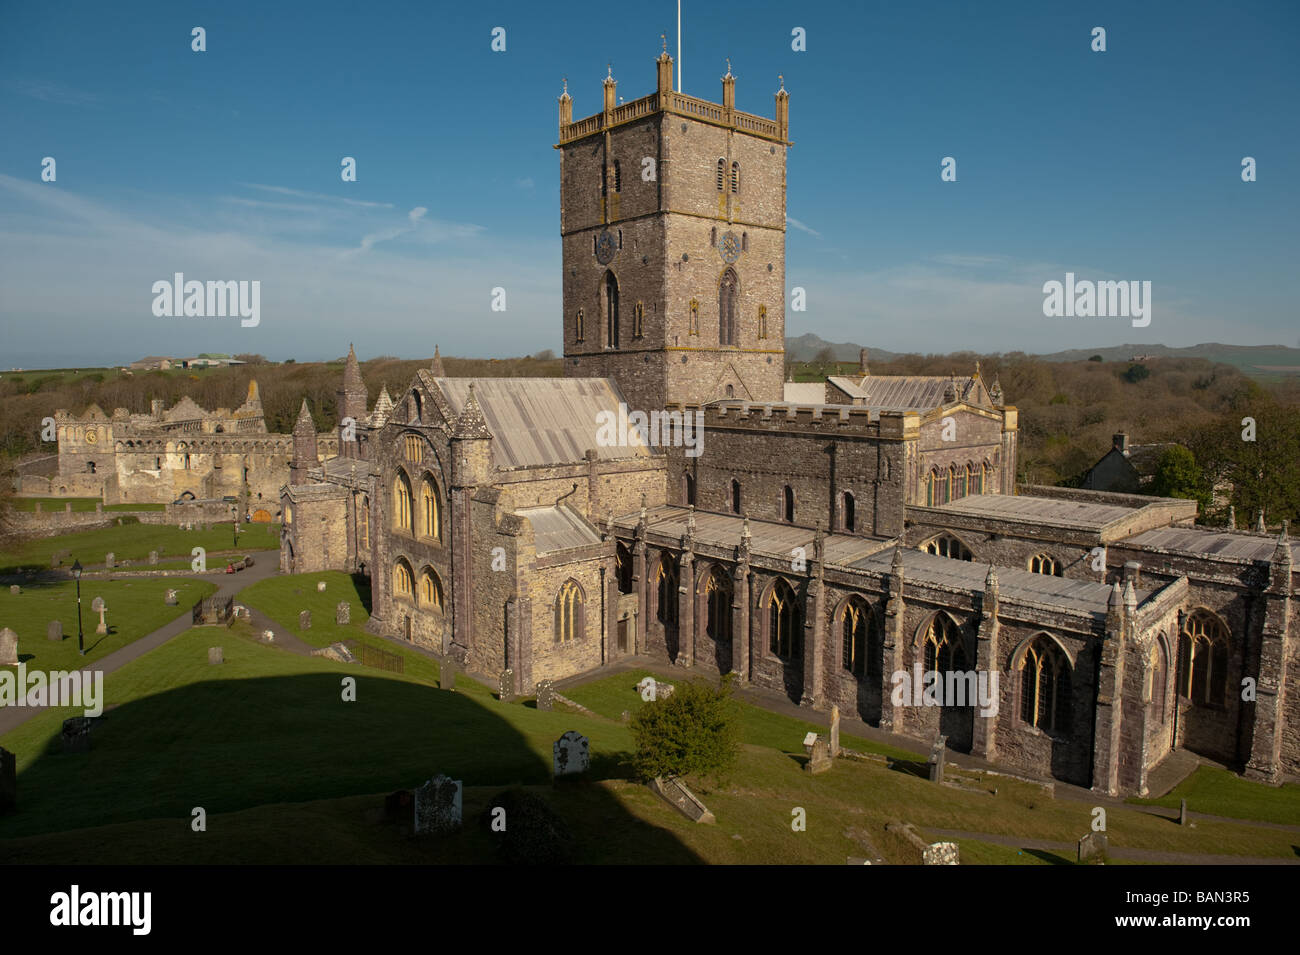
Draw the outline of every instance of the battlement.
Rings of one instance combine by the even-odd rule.
[[[919,416],[913,412],[876,412],[860,406],[790,402],[761,403],[733,400],[706,403],[668,403],[667,410],[682,412],[703,412],[704,427],[751,428],[758,430],[793,430],[830,435],[850,435],[898,440],[915,436],[919,428]]]

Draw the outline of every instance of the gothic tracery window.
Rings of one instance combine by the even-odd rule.
[[[572,578],[563,584],[558,593],[555,604],[555,640],[559,643],[568,643],[584,635],[584,600],[581,588]]]
[[[801,659],[803,653],[802,632],[794,591],[784,579],[778,579],[770,591],[767,609],[768,613],[769,651],[785,661]]]
[[[426,567],[421,575],[420,601],[421,605],[439,612],[443,611],[444,605],[442,585],[437,573],[430,568]]]
[[[412,520],[413,514],[413,501],[411,487],[409,481],[404,474],[399,472],[394,480],[394,530],[413,532]]]
[[[1225,627],[1213,616],[1205,611],[1196,611],[1188,616],[1179,641],[1179,694],[1200,706],[1222,706],[1226,701],[1227,674],[1229,651],[1229,635]]]
[[[1040,634],[1026,649],[1020,668],[1021,719],[1026,723],[1050,733],[1066,733],[1070,725],[1070,708],[1071,686],[1069,661],[1054,641]]]

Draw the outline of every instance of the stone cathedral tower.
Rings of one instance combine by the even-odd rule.
[[[612,377],[635,410],[652,410],[673,402],[701,403],[727,397],[763,402],[781,401],[784,393],[785,177],[788,136],[788,96],[783,87],[776,93],[775,120],[735,110],[735,79],[727,66],[720,105],[678,93],[672,89],[673,61],[665,50],[657,60],[657,86],[653,94],[619,105],[612,70],[603,83],[603,111],[574,122],[567,86],[559,101],[565,374],[571,377]]]

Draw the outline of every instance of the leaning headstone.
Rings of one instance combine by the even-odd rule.
[[[454,690],[456,685],[457,667],[456,662],[450,659],[445,659],[439,663],[439,685],[440,689],[449,690]]]
[[[462,783],[440,774],[414,790],[414,832],[418,834],[450,832],[459,828],[462,820]]]
[[[156,565],[158,562],[158,552],[155,550],[149,552],[148,559],[148,563],[151,565]]]
[[[10,594],[17,597],[21,592],[21,587],[15,584],[10,586]]]
[[[62,641],[63,637],[63,630],[61,620],[52,620],[47,626],[47,640],[52,641]]]
[[[1108,846],[1107,835],[1103,832],[1093,831],[1078,840],[1077,855],[1077,862],[1082,863],[1099,856],[1104,856]]]
[[[89,750],[91,742],[90,737],[92,720],[84,716],[70,718],[63,721],[61,737],[64,751],[69,752],[84,752]]]
[[[590,767],[589,743],[588,738],[574,731],[566,731],[553,745],[553,766],[555,778],[585,773]]]
[[[1179,821],[1179,826],[1187,826],[1187,802],[1185,798],[1180,800]]]
[[[336,606],[336,625],[346,625],[350,623],[350,603],[346,601],[340,601]]]
[[[499,699],[503,702],[511,702],[514,698],[514,673],[512,669],[508,668],[500,673],[498,686],[499,690]]]
[[[831,712],[829,749],[831,758],[839,757],[840,752],[840,713],[837,705],[833,705]]]
[[[651,790],[692,821],[702,824],[712,824],[716,822],[716,818],[698,798],[683,784],[678,779],[655,777],[650,784]]]
[[[829,770],[832,766],[832,761],[829,751],[829,745],[824,737],[818,736],[812,745],[809,761],[804,766],[805,771],[815,775]]]
[[[946,735],[938,735],[934,742],[928,759],[929,775],[929,781],[937,783],[942,783],[944,779],[944,772],[946,756]]]
[[[106,554],[105,565],[107,569],[113,569],[115,566],[115,555],[112,551]]]
[[[298,620],[298,628],[301,630],[309,630],[311,627],[311,612],[305,609],[300,612]]]
[[[316,586],[317,592],[324,592],[326,589],[326,581],[318,581]]]
[[[216,665],[224,663],[223,647],[210,647],[208,650],[208,661],[209,665]]]
[[[549,711],[553,709],[555,693],[553,682],[549,680],[540,681],[536,686],[536,708],[540,711]]]
[[[959,847],[956,843],[948,842],[940,842],[929,845],[922,851],[923,865],[959,865]]]
[[[16,755],[0,747],[0,814],[11,811],[16,807]]]
[[[167,589],[165,596],[165,604],[169,606],[174,606],[178,605],[178,591],[174,589]]]
[[[819,734],[814,731],[809,731],[805,736],[803,740],[803,746],[806,754],[811,756],[813,746],[817,739]]]
[[[15,631],[7,627],[0,630],[0,666],[18,664],[17,645],[17,635]]]

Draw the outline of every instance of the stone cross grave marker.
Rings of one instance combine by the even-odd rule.
[[[451,832],[459,828],[462,821],[462,783],[440,774],[414,790],[414,832],[418,834]]]
[[[444,658],[439,664],[439,685],[440,689],[449,690],[454,690],[456,685],[457,665],[455,661],[449,658]]]
[[[0,666],[18,664],[17,645],[17,635],[15,631],[7,627],[0,630]]]
[[[589,744],[588,738],[574,731],[566,731],[553,745],[554,775],[556,779],[564,776],[584,774],[590,767]]]
[[[61,620],[52,620],[47,626],[47,640],[52,641],[62,641],[63,637],[63,630]]]
[[[105,619],[105,615],[107,611],[107,607],[102,597],[96,596],[92,603],[92,611],[99,613],[100,617],[96,630],[96,635],[106,635],[108,631]]]
[[[176,606],[178,603],[178,591],[174,589],[167,589],[165,596],[165,605],[172,606]]]
[[[938,735],[932,745],[928,761],[929,771],[929,781],[937,783],[943,783],[946,757],[946,736]]]
[[[350,623],[350,603],[346,601],[340,601],[336,606],[336,625],[345,625]]]
[[[536,685],[536,706],[539,711],[549,711],[553,710],[555,693],[553,681],[548,680],[543,680]]]

